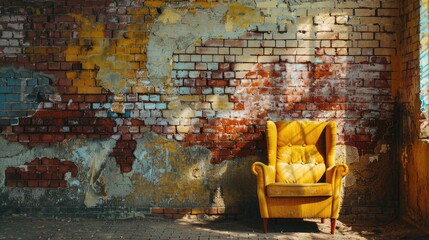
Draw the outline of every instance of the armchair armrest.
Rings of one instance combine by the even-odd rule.
[[[326,172],[327,182],[332,183],[333,183],[334,178],[341,178],[347,175],[349,170],[347,165],[343,163],[337,163],[337,164],[330,167],[326,170]]]
[[[259,162],[256,162],[252,164],[252,171],[257,177],[258,187],[261,183],[262,186],[265,186],[271,183],[274,183],[275,181],[275,170],[274,166],[267,165],[263,163]]]
[[[259,202],[260,213],[262,218],[268,218],[269,216],[268,210],[267,199],[265,188],[268,184],[276,182],[275,181],[275,167],[271,165],[267,165],[260,162],[256,162],[254,163],[253,163],[251,168],[253,173],[257,176],[257,194]]]
[[[347,175],[349,170],[347,165],[343,163],[339,163],[335,165],[328,168],[326,172],[326,180],[327,182],[332,184],[333,196],[332,213],[331,218],[335,218],[334,219],[338,218],[339,214],[340,202],[340,195],[342,183],[342,178],[346,175]]]

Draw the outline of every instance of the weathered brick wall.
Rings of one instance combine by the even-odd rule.
[[[6,170],[6,178],[5,182],[7,187],[31,187],[56,188],[60,187],[64,188],[67,186],[67,182],[65,179],[65,175],[70,172],[70,177],[76,177],[78,170],[77,166],[71,161],[61,161],[58,159],[43,158],[41,159],[37,158],[32,161],[28,163],[21,167],[8,167]]]
[[[54,152],[65,145],[60,161],[74,161],[79,168],[80,182],[103,189],[101,196],[110,186],[97,177],[114,160],[113,166],[108,168],[133,179],[132,188],[148,191],[140,181],[157,185],[159,181],[135,166],[153,156],[153,167],[167,163],[166,172],[185,171],[209,151],[210,168],[220,168],[232,160],[245,167],[264,154],[264,129],[266,120],[295,119],[332,120],[338,123],[339,158],[349,163],[352,169],[347,181],[343,212],[361,218],[393,213],[395,203],[394,186],[389,184],[392,171],[389,160],[393,109],[392,84],[398,70],[393,67],[398,62],[397,33],[400,25],[399,1],[258,1],[254,3],[213,1],[3,1],[0,10],[0,60],[2,68],[0,83],[5,97],[0,98],[0,116],[2,135],[10,143],[21,143],[29,151],[46,147]],[[73,154],[70,143],[86,142],[95,153],[100,149],[92,148],[92,142],[109,141],[104,163],[86,162],[86,155]],[[169,206],[160,199],[171,193],[161,187],[159,191],[144,192],[151,201],[130,197],[128,192],[103,195],[100,199],[112,197],[127,198],[135,206],[151,204]],[[22,157],[14,162],[5,154],[4,171],[44,155],[40,153],[32,159]],[[194,197],[185,201],[178,197],[175,206],[198,205],[207,200]],[[201,193],[217,191],[219,185],[208,181],[210,186],[194,190]],[[140,150],[141,146],[151,146],[146,141],[159,142],[157,150]],[[228,169],[239,174],[250,174],[249,168],[234,167]],[[166,188],[171,187],[171,175],[160,173],[159,178],[168,178]],[[240,196],[223,196],[236,205]],[[180,168],[171,170],[171,161],[181,161]],[[224,195],[235,192],[222,185]],[[213,177],[197,173],[197,179]],[[153,140],[151,133],[165,140]],[[170,152],[180,157],[171,159]],[[187,192],[182,190],[184,200]],[[90,177],[85,179],[85,170]]]
[[[429,200],[429,182],[426,176],[429,169],[427,162],[427,157],[429,153],[429,146],[427,140],[428,133],[427,130],[428,115],[427,106],[427,83],[428,37],[427,33],[428,13],[429,6],[427,1],[411,0],[407,0],[402,3],[401,12],[402,20],[401,49],[402,59],[401,68],[403,80],[400,84],[400,98],[398,102],[398,113],[396,118],[398,129],[398,152],[397,157],[400,164],[400,206],[401,216],[408,221],[424,229],[429,228],[429,209],[427,203]]]

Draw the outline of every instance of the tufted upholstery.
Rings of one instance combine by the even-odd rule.
[[[264,231],[267,232],[267,218],[331,218],[331,233],[334,233],[335,221],[339,215],[341,183],[342,179],[348,172],[348,167],[344,164],[335,164],[335,151],[337,131],[335,122],[293,121],[281,121],[277,122],[267,121],[266,131],[267,137],[268,166],[258,161],[252,165],[252,171],[257,177],[257,191],[261,216],[264,221]]]
[[[278,134],[277,135],[277,147],[276,170],[276,182],[295,183],[315,183],[319,181],[325,173],[326,167],[324,158],[325,154],[325,139],[320,137],[324,132],[327,123],[321,123],[306,121],[299,122],[295,121],[288,122],[284,121],[275,123]]]

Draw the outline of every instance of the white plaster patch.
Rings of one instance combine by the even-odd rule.
[[[105,168],[101,171],[100,178],[102,178],[105,185],[105,189],[107,196],[112,197],[124,197],[133,192],[133,184],[131,180],[131,173],[121,173],[120,169],[115,160],[111,158],[106,164]]]
[[[378,162],[379,158],[378,160],[378,155],[373,155],[375,156],[369,156],[368,159],[369,163]]]
[[[382,153],[386,153],[390,150],[390,146],[387,144],[382,144],[380,147],[380,151],[378,152]]]
[[[345,163],[350,164],[355,162],[359,162],[359,155],[358,150],[356,147],[345,145],[337,145],[336,148],[336,159],[337,163]]]
[[[344,185],[345,187],[349,187],[355,185],[356,181],[356,177],[354,176],[353,172],[349,172],[344,178]]]

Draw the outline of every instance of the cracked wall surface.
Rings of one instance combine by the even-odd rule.
[[[33,199],[42,207],[54,206],[88,208],[152,208],[170,209],[165,214],[182,215],[186,212],[174,212],[173,208],[190,209],[196,213],[222,213],[235,211],[232,207],[257,208],[250,166],[254,161],[265,161],[265,123],[267,119],[304,119],[336,122],[338,126],[338,161],[349,163],[351,170],[346,180],[342,214],[351,219],[371,218],[385,220],[395,215],[397,187],[389,184],[396,169],[392,164],[394,98],[401,87],[400,71],[401,57],[398,51],[399,1],[303,1],[292,0],[186,1],[168,0],[134,1],[112,0],[98,3],[91,1],[46,1],[27,4],[9,2],[0,4],[0,86],[20,95],[37,96],[21,100],[0,99],[1,143],[7,153],[0,158],[1,195],[6,205],[29,207]],[[21,166],[37,166],[29,179]],[[29,85],[32,80],[22,74],[50,80]],[[68,171],[67,164],[77,167],[78,171]],[[17,115],[21,108],[27,112],[23,115]]]

